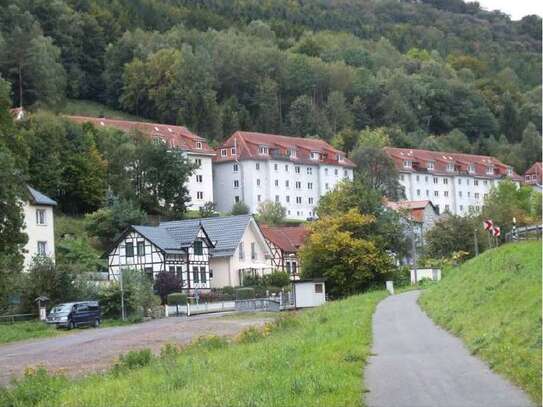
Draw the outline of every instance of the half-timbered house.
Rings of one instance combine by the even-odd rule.
[[[261,225],[262,232],[270,248],[272,256],[271,258],[272,266],[279,270],[287,272],[292,280],[298,280],[300,277],[300,261],[297,252],[310,232],[305,226],[289,227],[272,227],[265,225]]]
[[[157,226],[131,226],[122,234],[113,247],[107,254],[110,279],[118,279],[122,269],[136,269],[144,272],[153,280],[160,272],[167,271],[176,273],[182,282],[183,290],[204,289],[210,288],[210,258],[214,245],[201,223],[193,222],[187,224],[164,223]]]

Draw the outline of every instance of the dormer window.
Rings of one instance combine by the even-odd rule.
[[[269,148],[266,146],[259,146],[259,154],[262,155],[269,155]]]
[[[486,174],[489,175],[493,175],[494,173],[494,167],[492,166],[488,166],[486,170]]]
[[[236,148],[234,147],[231,148],[231,153],[232,155],[236,155]]]
[[[221,149],[221,157],[226,157],[227,155],[227,149]]]
[[[447,166],[447,171],[450,172],[454,172],[454,163],[448,163]]]
[[[292,158],[297,158],[297,153],[296,149],[290,149],[289,152],[289,157]]]
[[[472,164],[471,163],[468,167],[468,173],[472,174],[475,173],[475,166]]]
[[[427,169],[430,170],[434,170],[434,166],[435,162],[433,161],[428,161],[427,164]]]
[[[337,161],[339,162],[343,162],[344,160],[344,159],[343,155],[339,154],[337,154]]]
[[[313,160],[319,160],[320,156],[320,153],[318,152],[311,152],[310,157]]]
[[[412,161],[410,160],[404,160],[403,163],[403,167],[406,168],[412,168]]]
[[[508,167],[507,170],[507,174],[508,176],[512,176],[513,175],[513,171],[512,167]]]
[[[203,147],[202,142],[198,141],[196,143],[196,148],[198,149],[202,149]]]

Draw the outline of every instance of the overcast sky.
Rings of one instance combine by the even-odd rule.
[[[539,0],[478,0],[478,1],[482,8],[489,10],[499,10],[511,16],[512,20],[520,20],[523,16],[534,14],[542,16],[543,12],[543,1]]]

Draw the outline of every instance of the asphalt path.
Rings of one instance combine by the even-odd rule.
[[[210,335],[228,336],[236,334],[250,326],[261,325],[271,319],[263,314],[255,313],[254,315],[244,315],[238,319],[234,313],[225,318],[223,314],[212,314],[188,317],[171,317],[122,327],[77,329],[63,336],[31,340],[0,345],[0,385],[7,385],[15,377],[21,376],[26,368],[45,367],[48,371],[73,376],[91,372],[106,371],[117,359],[120,354],[133,350],[148,348],[157,354],[165,343],[187,344],[201,336]]]
[[[492,372],[485,363],[471,355],[460,340],[434,324],[416,303],[420,291],[412,291],[388,297],[379,304],[373,318],[373,345],[372,354],[365,372],[365,384],[369,391],[366,395],[366,401],[369,407],[517,407],[534,406],[525,393],[500,376]]]

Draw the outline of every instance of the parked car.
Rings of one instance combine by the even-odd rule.
[[[56,306],[52,309],[47,317],[46,322],[57,326],[57,328],[64,327],[70,329],[84,325],[99,327],[101,320],[101,312],[99,304],[97,301],[83,301],[79,302],[65,303]]]

